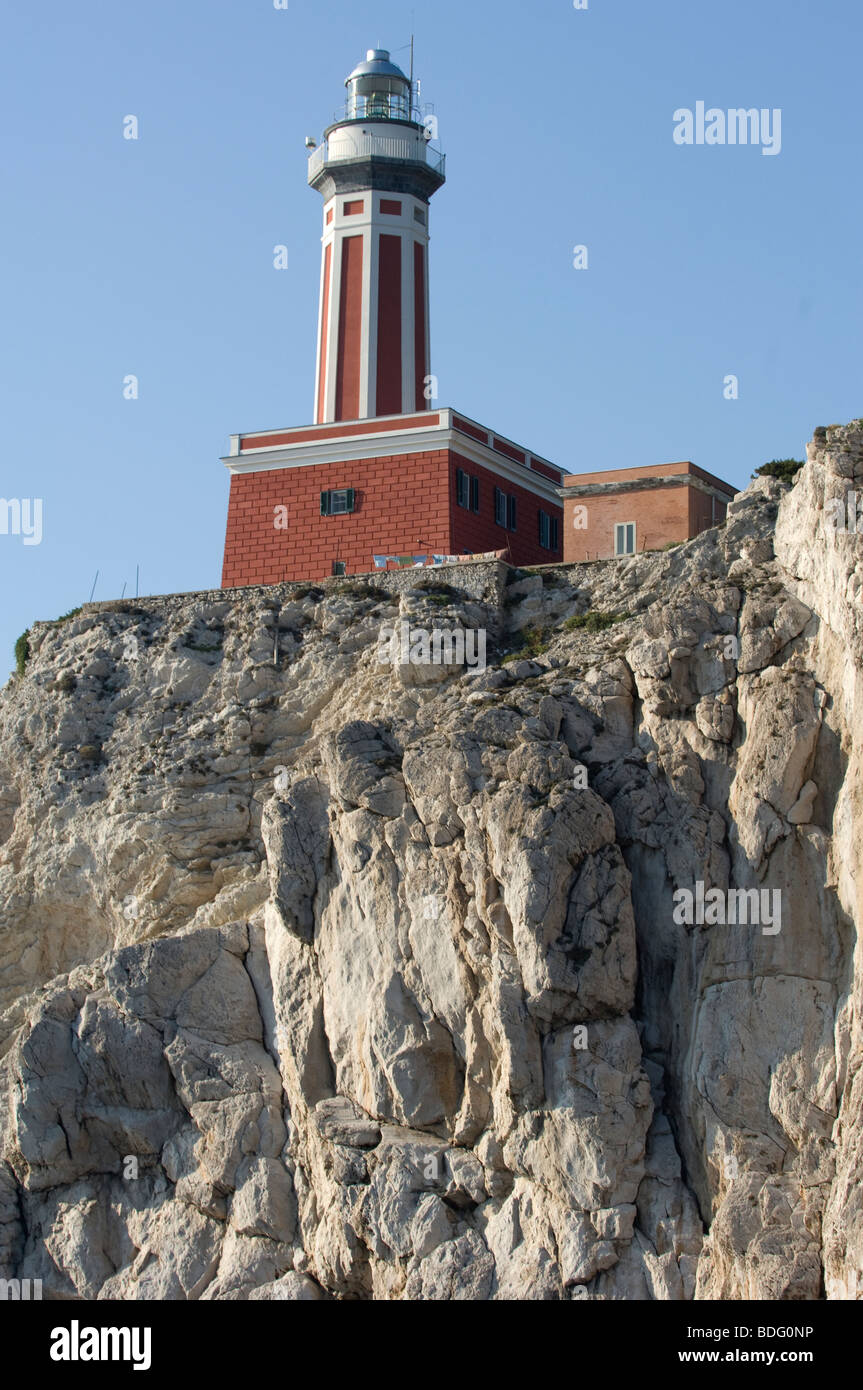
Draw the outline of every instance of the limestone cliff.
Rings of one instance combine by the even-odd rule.
[[[863,1288],[863,991],[857,851],[861,832],[861,761],[852,731],[861,724],[863,542],[825,525],[825,505],[863,483],[863,423],[818,433],[794,485],[761,479],[735,502],[725,525],[669,552],[528,574],[471,566],[317,589],[292,586],[93,605],[63,623],[33,628],[28,665],[0,697],[0,1276],[42,1278],[46,1297],[146,1299],[527,1299],[850,1298]],[[486,670],[381,661],[381,631],[407,618],[413,628],[483,629],[489,644]],[[781,890],[780,921],[681,920],[679,890],[717,890]]]

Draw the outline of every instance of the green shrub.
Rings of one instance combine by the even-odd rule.
[[[16,663],[16,668],[18,676],[23,676],[25,672],[27,662],[30,655],[29,630],[23,633],[16,641],[14,650]]]
[[[804,465],[804,460],[788,459],[774,460],[759,467],[752,476],[764,476],[776,478],[783,480],[790,480]]]

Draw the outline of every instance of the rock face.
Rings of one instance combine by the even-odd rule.
[[[762,478],[731,506],[726,525],[670,552],[520,575],[494,566],[462,586],[457,569],[400,578],[400,586],[260,589],[92,606],[64,623],[33,628],[29,666],[0,697],[0,1277],[41,1278],[46,1296],[67,1299],[851,1299],[863,1292],[863,960],[860,947],[861,721],[863,541],[826,523],[828,504],[863,483],[863,423],[818,433],[793,486]],[[415,630],[482,629],[488,641],[487,667],[405,663],[381,638],[405,620]],[[573,621],[590,611],[616,615],[611,625]]]

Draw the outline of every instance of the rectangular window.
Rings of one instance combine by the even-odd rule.
[[[479,513],[480,507],[479,478],[475,476],[470,476],[470,508],[472,512]]]
[[[507,527],[507,500],[506,496],[500,488],[495,487],[494,494],[494,511],[496,524],[503,527]]]
[[[549,549],[550,535],[550,518],[541,508],[538,513],[538,533],[539,545],[543,548]]]
[[[515,531],[517,528],[517,500],[515,495],[509,495],[507,501],[507,523],[509,531]]]
[[[332,575],[341,577],[346,576],[346,561],[334,560],[332,563]]]
[[[558,551],[559,547],[559,518],[555,517],[551,517],[550,534],[551,543],[549,548],[553,551]]]
[[[427,225],[427,220],[426,213],[422,210],[415,207],[414,210],[414,219],[420,224],[424,226]]]
[[[636,529],[635,522],[615,525],[615,556],[631,555],[635,554]]]
[[[382,199],[380,203],[380,210],[383,215],[401,216],[402,212],[402,204],[399,200]]]
[[[352,200],[344,203],[343,208],[343,212],[345,216],[359,215],[363,213],[364,207],[364,200]]]
[[[331,490],[320,493],[320,512],[321,516],[341,515],[351,513],[355,510],[355,490],[351,488]]]
[[[456,501],[458,506],[465,508],[469,508],[470,504],[470,480],[468,475],[461,469],[456,469]]]

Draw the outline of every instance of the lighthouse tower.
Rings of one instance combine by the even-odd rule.
[[[429,207],[431,196],[445,181],[445,157],[431,145],[435,117],[421,118],[411,81],[391,60],[388,50],[372,49],[346,80],[345,114],[326,130],[323,143],[309,158],[309,183],[324,197],[321,277],[314,418],[316,424],[412,413],[430,409],[429,291],[428,280]]]
[[[434,146],[436,119],[417,108],[417,88],[383,49],[373,49],[348,77],[345,110],[328,129],[309,160],[309,182],[323,197],[323,241],[313,423],[232,435],[225,463],[231,478],[222,582],[224,588],[359,575],[402,567],[439,566],[492,556],[519,565],[541,565],[562,559],[561,468],[451,406],[439,406],[430,371],[428,243],[430,199],[445,180],[445,158]]]

